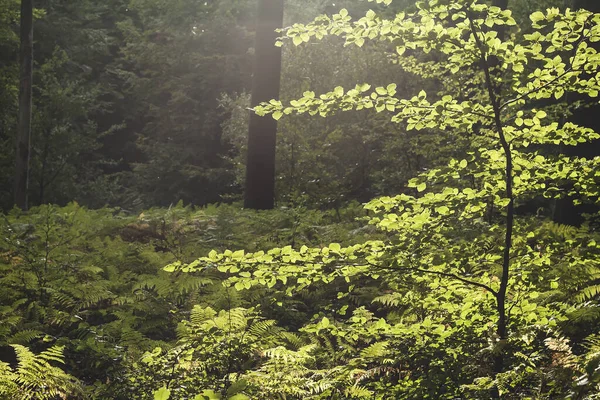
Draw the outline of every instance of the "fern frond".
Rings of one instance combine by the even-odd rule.
[[[19,387],[17,383],[16,383],[18,375],[13,371],[7,363],[0,361],[0,398],[12,398],[9,396],[15,396],[19,391]]]
[[[146,338],[143,334],[136,330],[129,328],[124,328],[121,334],[121,341],[124,345],[128,346],[137,347],[142,347],[144,343],[148,342],[148,338]]]
[[[357,385],[353,386],[351,386],[345,389],[345,395],[350,398],[372,398],[373,396],[373,392],[364,387]]]
[[[63,309],[71,310],[75,308],[77,303],[76,299],[72,296],[66,293],[57,291],[55,290],[51,290],[51,297],[52,301]]]
[[[580,230],[580,228],[570,225],[561,224],[551,221],[544,224],[544,227],[548,233],[553,235],[561,239],[566,239],[573,238],[577,235]]]
[[[555,364],[560,365],[566,368],[574,368],[578,362],[578,358],[573,354],[572,349],[567,338],[561,337],[555,338],[551,337],[544,340],[545,344],[548,349],[554,352],[553,361]]]
[[[279,337],[286,343],[288,348],[290,347],[296,350],[297,350],[301,347],[307,344],[305,340],[297,334],[296,333],[288,332],[280,332]]]
[[[196,276],[186,276],[174,282],[175,289],[178,295],[183,295],[191,293],[196,291],[205,286],[214,284],[214,281],[209,278]],[[173,290],[173,288],[170,289]]]
[[[7,370],[6,364],[0,366],[0,393],[5,393],[16,399],[52,400],[56,398],[66,398],[83,393],[81,384],[73,377],[67,374],[59,368],[52,365],[51,362],[63,363],[63,347],[55,346],[37,355],[33,354],[29,349],[20,345],[13,345],[18,361],[17,371]]]
[[[203,307],[195,304],[191,312],[190,319],[191,323],[195,325],[199,325],[208,320],[214,318],[218,313],[210,307]]]
[[[275,321],[271,320],[259,320],[252,323],[248,329],[248,334],[254,337],[258,338],[262,337],[264,338],[276,335],[281,328],[275,326]]]
[[[7,342],[11,344],[16,344],[25,345],[29,343],[42,335],[42,331],[32,330],[23,330],[18,332],[7,338]]]
[[[388,352],[389,341],[383,341],[374,343],[361,351],[360,356],[366,359],[377,360],[383,358]]]
[[[268,357],[273,361],[279,362],[283,362],[285,364],[301,364],[313,359],[312,352],[316,349],[315,345],[311,344],[311,345],[304,346],[296,351],[290,350],[282,346],[278,346],[264,351],[264,355]]]
[[[589,286],[579,291],[579,293],[575,296],[575,300],[579,302],[582,302],[594,299],[600,295],[600,284],[596,284],[596,285]]]
[[[379,303],[385,306],[390,307],[397,307],[401,305],[402,303],[401,301],[403,296],[402,296],[398,293],[394,292],[394,293],[385,294],[377,297],[372,300],[373,303]]]

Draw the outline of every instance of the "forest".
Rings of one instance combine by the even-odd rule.
[[[600,0],[0,0],[0,400],[141,400],[544,399],[600,400]]]

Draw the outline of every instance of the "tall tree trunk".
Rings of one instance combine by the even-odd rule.
[[[274,205],[275,185],[275,155],[277,122],[270,116],[261,117],[253,113],[250,117],[248,141],[248,149],[246,169],[245,196],[244,207],[252,209],[272,209]],[[283,19],[283,0],[259,0],[256,33],[254,71],[251,103],[253,107],[262,102],[279,98],[281,67],[281,48],[274,46],[278,34],[275,30],[282,27]]]
[[[20,80],[18,129],[16,141],[15,184],[14,195],[14,204],[24,210],[27,210],[27,196],[29,177],[30,141],[31,132],[32,108],[33,34],[33,0],[21,0],[20,31],[20,66],[21,70],[20,75]]]

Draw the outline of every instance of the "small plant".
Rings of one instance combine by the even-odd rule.
[[[84,393],[79,381],[52,364],[57,363],[63,364],[63,347],[55,346],[38,354],[33,353],[22,345],[13,345],[18,361],[16,368],[12,368],[9,364],[0,361],[0,399],[45,400],[76,398]]]

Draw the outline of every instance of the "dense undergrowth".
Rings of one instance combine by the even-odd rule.
[[[139,388],[139,398],[152,395],[152,386],[128,382],[138,369],[132,367],[145,352],[156,348],[171,349],[181,335],[180,321],[188,319],[193,307],[207,307],[218,312],[249,307],[240,313],[250,319],[257,313],[250,308],[263,305],[271,317],[278,318],[287,326],[300,326],[319,305],[315,303],[309,306],[300,299],[294,300],[295,308],[273,307],[272,301],[260,291],[244,296],[222,286],[223,275],[214,269],[195,274],[172,274],[163,271],[164,266],[178,260],[189,262],[213,249],[249,249],[257,251],[291,243],[316,246],[340,239],[347,243],[364,240],[373,234],[373,229],[365,228],[357,218],[366,215],[359,205],[352,205],[341,210],[324,212],[287,208],[265,212],[242,210],[237,206],[223,205],[196,209],[179,205],[166,209],[151,209],[135,215],[116,209],[89,210],[74,203],[65,207],[45,206],[35,208],[26,213],[16,210],[1,218],[2,239],[0,246],[0,303],[2,359],[12,362],[12,367],[24,362],[23,352],[15,351],[7,345],[24,345],[39,353],[55,345],[64,350],[64,369],[76,378],[94,398],[132,398],[130,384]],[[49,372],[45,368],[33,369],[32,375],[1,375],[0,393],[16,389],[37,391],[34,381]],[[218,360],[220,351],[214,348],[206,354]],[[146,378],[156,383],[162,382],[151,374],[150,369]],[[216,370],[211,379],[222,378],[223,371]],[[248,349],[250,358],[256,358],[255,350]],[[53,388],[49,385],[47,398],[52,398]],[[122,395],[114,395],[115,388],[122,388]],[[162,365],[153,372],[168,371]],[[307,293],[306,297],[317,297],[316,293]]]
[[[299,279],[279,277],[262,285],[236,285],[231,276],[251,277],[240,270],[219,268],[219,262],[199,264],[193,260],[215,258],[217,248],[234,259],[244,245],[249,254],[279,256],[264,250],[278,248],[281,257],[293,257],[313,247],[334,254],[394,237],[365,223],[368,213],[356,204],[337,211],[291,209],[257,212],[226,205],[196,209],[179,205],[166,209],[152,209],[134,216],[117,209],[90,210],[73,203],[65,207],[42,206],[25,213],[16,210],[2,218],[0,297],[2,323],[1,333],[0,398],[47,399],[61,398],[122,399],[373,398],[452,398],[484,398],[493,382],[476,376],[487,374],[498,346],[509,346],[514,354],[500,384],[505,386],[505,398],[557,398],[571,394],[572,398],[593,398],[599,381],[600,341],[596,333],[600,315],[593,299],[598,289],[589,283],[591,270],[561,271],[560,264],[546,270],[529,288],[520,287],[512,314],[521,336],[503,345],[489,342],[493,306],[488,292],[442,276],[411,274],[382,279],[374,275],[332,277],[327,268],[306,287]],[[592,237],[587,229],[530,221],[545,237],[573,243]],[[347,263],[339,260],[328,267],[339,268]]]

